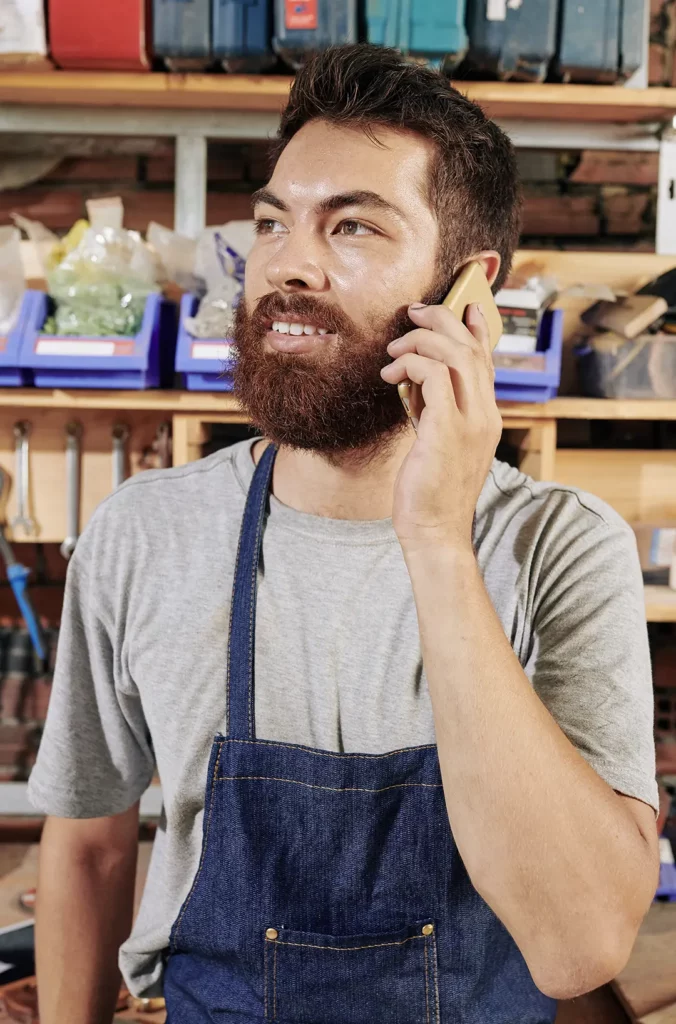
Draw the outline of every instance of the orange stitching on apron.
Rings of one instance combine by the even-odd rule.
[[[231,603],[229,619],[228,640],[228,655],[226,677],[226,714],[225,718],[226,722],[226,735],[230,732],[229,725],[230,710],[229,706],[230,686],[230,664],[231,660],[230,639],[232,636],[232,626],[234,606],[235,605],[234,596],[234,588]],[[242,540],[242,529],[240,528],[233,580],[233,588],[237,573]]]
[[[424,946],[424,962],[425,984],[426,1015],[427,1024],[430,1022],[429,997],[429,987],[428,964],[428,945],[427,942]]]
[[[201,855],[197,873],[179,916],[174,933],[174,939],[173,946],[175,951],[177,947],[178,936],[182,920],[191,900],[201,874],[205,858],[207,848],[215,794],[215,783],[218,779],[217,775],[222,749],[222,745],[220,745],[218,755],[215,762],[212,779],[211,798],[206,830],[202,847]]]
[[[356,787],[350,787],[340,788],[316,785],[306,783],[296,780],[285,778],[249,776],[219,776],[217,781],[274,781],[299,785],[309,788],[314,789],[336,792],[359,792],[378,793],[398,788],[442,788],[442,784],[408,783],[403,783],[395,784],[377,789],[372,789]]]
[[[264,942],[264,1016],[267,1021],[268,1018],[268,990],[267,971],[268,949],[268,942],[266,938]]]
[[[276,987],[277,965],[277,943],[275,940],[273,956],[273,1020],[276,1020]]]
[[[279,939],[275,940],[275,945],[286,945],[307,948],[311,948],[316,950],[341,951],[359,951],[367,949],[394,946],[401,946],[413,940],[424,939],[424,935],[412,935],[403,940],[378,943],[355,947],[336,947],[320,945],[316,945],[311,943],[305,943],[291,942]]]
[[[285,749],[296,749],[317,756],[347,759],[380,759],[390,757],[397,754],[427,749],[436,749],[436,744],[427,744],[419,746],[403,748],[380,754],[344,753],[317,750],[297,744],[284,743],[261,739],[249,740],[230,738],[224,738],[220,743],[233,743],[250,744],[255,743],[260,745],[273,746]]]
[[[434,977],[436,1004],[436,1022],[439,1024],[440,1018],[440,1007],[438,981],[437,956],[436,932],[431,936],[433,948],[432,960]]]
[[[252,680],[254,673],[254,666],[252,656],[254,637],[254,614],[256,602],[255,597],[258,570],[260,561],[260,542],[265,516],[259,515],[256,530],[254,546],[255,556],[253,560],[251,584],[250,618],[249,629],[249,662],[248,691],[248,716],[250,737],[254,736],[254,724],[253,691]],[[262,497],[263,508],[268,500],[268,487]],[[260,501],[257,511],[260,513]]]

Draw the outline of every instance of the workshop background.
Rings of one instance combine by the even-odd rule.
[[[250,434],[232,387],[230,321],[251,239],[249,196],[268,179],[269,147],[293,74],[309,54],[336,42],[363,40],[397,47],[411,58],[436,67],[504,126],[516,144],[524,189],[523,233],[512,276],[498,298],[506,332],[493,357],[504,432],[499,455],[535,477],[580,486],[610,502],[634,528],[641,557],[654,666],[662,864],[659,889],[629,965],[613,985],[560,1007],[559,1024],[641,1021],[645,1024],[676,1024],[676,237],[676,0],[409,0],[0,0],[0,556],[0,983],[0,1022],[38,1020],[31,958],[11,945],[30,946],[39,821],[26,802],[26,787],[48,705],[68,557],[95,506],[130,474],[186,463]],[[157,782],[142,800],[138,893],[162,800]],[[121,994],[119,1020],[163,1020],[162,1012],[142,1013]]]

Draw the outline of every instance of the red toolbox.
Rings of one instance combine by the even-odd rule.
[[[53,59],[61,68],[141,71],[150,70],[151,6],[149,0],[51,0],[48,7],[50,46]]]

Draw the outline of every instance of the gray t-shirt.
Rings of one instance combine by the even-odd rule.
[[[137,475],[103,502],[84,531],[69,567],[57,664],[47,724],[28,792],[35,808],[48,814],[75,818],[118,814],[136,803],[152,779],[156,759],[165,802],[143,901],[133,933],[121,950],[121,967],[135,995],[161,993],[162,957],[173,922],[192,881],[199,857],[207,766],[213,735],[224,728],[226,659],[230,598],[241,517],[254,468],[249,440],[187,466]],[[614,789],[656,806],[652,689],[641,577],[633,534],[621,518],[599,500],[566,487],[537,483],[506,465],[495,461],[477,507],[476,546],[485,583],[511,643],[542,701],[583,756]],[[378,753],[435,741],[434,720],[422,665],[415,606],[408,574],[391,521],[334,520],[298,512],[273,499],[264,535],[257,614],[255,711],[258,737],[337,751]]]

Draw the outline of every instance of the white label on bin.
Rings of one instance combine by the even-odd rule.
[[[210,360],[217,359],[223,361],[230,359],[233,354],[233,348],[232,344],[226,343],[201,343],[197,342],[192,344],[191,349],[191,358],[197,360]]]
[[[37,355],[50,356],[80,356],[107,357],[115,355],[115,341],[109,341],[49,339],[39,338],[35,350]]]
[[[490,21],[505,21],[507,12],[507,0],[486,0],[486,18]]]
[[[663,864],[674,864],[674,856],[670,841],[667,837],[661,837],[659,841],[660,851],[660,862]]]

